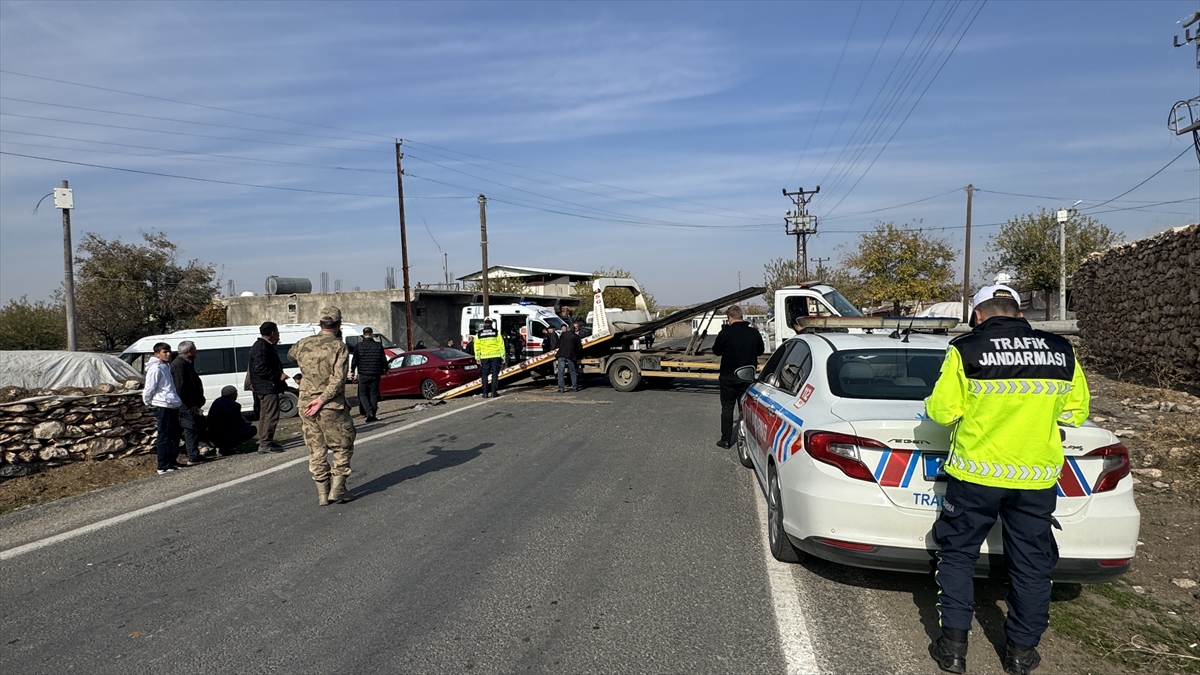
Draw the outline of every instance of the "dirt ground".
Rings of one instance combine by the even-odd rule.
[[[1142,514],[1139,548],[1130,572],[1113,584],[1056,587],[1047,644],[1066,642],[1082,658],[1077,673],[1200,673],[1200,545],[1200,398],[1180,388],[1168,389],[1151,382],[1138,383],[1088,371],[1092,396],[1092,421],[1116,432],[1131,453],[1137,504]],[[70,464],[30,476],[0,481],[0,513],[152,475],[156,466],[152,454],[134,457]],[[403,409],[426,403],[417,397],[382,401],[379,415],[383,420]],[[300,436],[299,419],[282,420],[276,434],[280,441]],[[252,441],[241,450],[254,452]],[[238,461],[237,456],[219,461]]]

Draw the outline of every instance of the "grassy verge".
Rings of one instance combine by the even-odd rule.
[[[1131,671],[1153,673],[1185,673],[1200,674],[1200,617],[1194,603],[1177,606],[1168,606],[1135,591],[1131,582],[1123,579],[1109,584],[1085,585],[1077,599],[1052,603],[1050,625],[1052,630],[1075,641],[1088,652]]]

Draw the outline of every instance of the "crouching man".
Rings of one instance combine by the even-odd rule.
[[[348,348],[338,336],[342,319],[340,309],[326,306],[320,313],[318,334],[301,339],[288,352],[289,358],[298,364],[303,376],[300,387],[301,420],[303,436],[309,451],[309,469],[318,490],[318,504],[323,506],[331,502],[349,502],[354,497],[344,485],[351,472],[350,463],[356,434],[345,392],[345,384],[349,373]],[[333,452],[333,462],[331,467],[327,454]]]
[[[217,449],[218,456],[231,456],[242,443],[256,436],[256,429],[243,417],[241,406],[237,401],[238,391],[234,385],[227,385],[221,390],[221,395],[212,405],[209,411],[208,422],[209,439]]]

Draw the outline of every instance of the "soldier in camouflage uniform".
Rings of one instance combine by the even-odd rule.
[[[320,311],[320,334],[300,339],[288,352],[289,358],[298,364],[303,374],[300,387],[301,422],[304,440],[309,450],[309,469],[318,488],[319,506],[334,502],[346,503],[354,498],[344,484],[351,472],[350,463],[356,433],[344,390],[348,372],[348,347],[338,337],[342,319],[340,309],[327,306]],[[329,451],[333,453],[332,468],[326,457]]]

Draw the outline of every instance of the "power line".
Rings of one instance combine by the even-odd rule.
[[[331,126],[277,117],[215,106],[120,90],[24,73],[4,69],[0,69],[1,73],[81,87],[162,101],[231,113],[244,115],[285,122],[329,129],[386,139],[390,141],[394,137]]]
[[[820,157],[802,183],[808,184],[812,176],[822,163],[836,138],[868,79],[879,56],[893,28],[904,5],[904,0],[896,4],[897,8],[886,31],[877,48],[868,67],[861,80],[850,102],[847,106],[834,132],[830,137],[830,141],[825,146]]]
[[[966,27],[962,29],[949,53],[938,67],[912,106],[872,161],[845,194],[830,210],[830,214],[837,209],[853,191],[874,165],[902,128],[942,71],[971,27],[986,3],[986,0],[982,0],[975,13],[966,24]]]
[[[1049,196],[1007,192],[983,189],[978,189],[981,192],[1000,195],[1057,201],[1068,201],[1072,199],[1076,199],[1079,197]],[[1109,201],[1128,203],[1159,204],[1164,202],[1155,202],[1152,200],[1122,200],[1114,199]],[[1195,201],[1200,200],[1199,196],[1166,203],[1179,203],[1187,201]],[[1098,202],[1102,200],[1095,198],[1082,198],[1084,202],[1096,201]]]
[[[0,115],[44,121],[57,122],[126,130],[203,138],[209,139],[262,144],[310,148],[324,150],[362,152],[377,154],[387,152],[382,150],[374,150],[358,148],[342,148],[252,139],[217,136],[178,131],[168,131],[99,123],[78,121],[19,114],[7,112],[0,112]]]
[[[153,147],[76,138],[3,129],[0,133],[25,135],[62,140],[109,145],[113,146],[172,153],[183,155],[193,155],[209,157],[222,158],[232,163],[265,163],[310,168],[387,174],[394,175],[394,171],[302,163],[210,153]],[[73,151],[91,152],[164,159],[193,159],[188,157],[176,158],[158,155],[127,153],[80,148],[19,143],[15,141],[3,141],[12,144]]]
[[[1164,171],[1173,164],[1185,154],[1193,149],[1190,145],[1168,163],[1145,179],[1124,192],[1111,199],[1099,203],[1086,209],[1090,210],[1094,209],[1114,201],[1132,192],[1148,182],[1155,177]]]
[[[5,155],[79,166],[119,171],[160,177],[164,177],[227,185],[294,192],[309,193],[328,195],[364,197],[395,199],[396,195],[387,195],[352,193],[329,191],[245,183],[230,181],[186,176],[126,168],[94,164],[0,151],[0,155]]]
[[[925,202],[959,192],[965,188],[956,188],[946,192],[901,204],[864,211],[822,218],[822,222],[881,212]]]
[[[815,121],[811,127],[807,140],[794,168],[787,182],[790,184],[805,156],[817,126],[819,126],[820,120],[844,58],[849,43],[853,35],[864,2],[860,0],[853,18],[851,26],[843,46],[820,107]]]
[[[377,143],[377,141],[370,141],[340,137],[263,129],[188,120],[92,108],[24,99],[4,96],[0,96],[0,100],[4,100],[84,111],[162,121],[189,124],[273,134],[318,138],[363,143]]]
[[[588,180],[556,173],[472,154],[410,139],[404,139],[405,143],[424,146],[441,150],[452,153],[516,168],[575,181],[663,200],[681,203],[734,213],[758,217],[767,218],[772,216],[713,206],[708,204],[647,193],[636,190]]]

